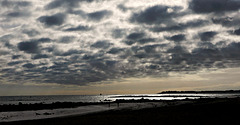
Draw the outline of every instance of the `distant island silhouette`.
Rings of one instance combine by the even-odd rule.
[[[240,93],[240,90],[222,90],[224,91],[218,90],[215,90],[211,91],[164,91],[157,94],[180,94],[178,93],[185,94],[185,93],[188,94],[188,93],[191,94],[189,93],[198,94],[226,94],[230,93],[228,94],[236,93]]]

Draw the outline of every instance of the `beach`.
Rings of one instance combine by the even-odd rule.
[[[138,110],[148,108],[153,108],[174,105],[179,105],[185,103],[189,103],[192,101],[162,101],[142,100],[122,100],[113,102],[97,103],[74,103],[68,102],[45,104],[40,103],[34,104],[7,105],[1,106],[0,107],[0,122],[9,122],[20,121],[33,120],[44,119],[62,117],[67,117],[77,115],[83,115],[87,114],[100,112],[114,110]]]
[[[78,113],[70,115],[61,116],[34,120],[28,120],[8,122],[2,122],[1,125],[49,125],[53,124],[62,125],[72,125],[76,124],[91,125],[91,124],[104,125],[112,124],[117,125],[127,124],[131,125],[166,124],[197,124],[201,125],[212,124],[229,124],[240,124],[240,121],[238,115],[240,111],[240,98],[218,98],[214,99],[209,99],[187,100],[175,100],[171,101],[159,102],[149,102],[127,103],[120,103],[118,108],[117,103],[113,103],[109,108],[108,105],[102,105],[104,110],[95,111],[82,113]],[[96,109],[100,109],[98,106]]]

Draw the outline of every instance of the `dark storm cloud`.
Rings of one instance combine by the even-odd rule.
[[[12,59],[17,59],[21,57],[21,55],[14,55],[13,54]]]
[[[52,40],[48,38],[41,38],[36,40],[25,41],[18,43],[18,44],[17,46],[20,51],[23,51],[27,53],[39,53],[40,51],[39,45],[40,43],[49,42]]]
[[[43,68],[34,67],[34,69],[29,69],[29,72],[35,72],[35,73],[40,71],[42,75],[45,79],[41,79],[42,82],[53,83],[64,84],[66,85],[71,84],[83,86],[84,85],[92,84],[95,82],[100,82],[112,79],[115,79],[118,75],[118,70],[116,70],[116,66],[118,62],[113,60],[110,60],[103,55],[98,53],[99,54],[92,54],[88,53],[88,58],[76,58],[72,59],[72,58],[65,60],[64,62],[60,60],[55,60],[54,64],[52,66],[48,67],[41,67]],[[72,69],[68,67],[70,66],[68,65],[72,65]]]
[[[63,31],[88,31],[92,29],[91,27],[82,25],[78,25],[77,27],[68,28]]]
[[[150,43],[151,42],[155,42],[157,40],[154,38],[142,38],[144,39],[139,39],[137,42],[137,43],[142,44]]]
[[[168,50],[167,52],[170,53],[177,54],[188,53],[187,49],[185,47],[179,46],[175,46],[175,47]]]
[[[125,50],[125,53],[123,54],[128,54],[121,57],[126,58],[126,56],[132,60],[130,61],[136,62],[134,61],[138,61],[139,60],[135,58],[140,58],[145,60],[145,59],[147,60],[153,58],[161,59],[158,57],[162,56],[162,53],[158,51],[157,52],[157,48],[162,49],[166,47],[166,45],[164,44],[153,44],[155,45],[151,45],[137,46],[132,46],[129,50]],[[129,51],[130,51],[130,53],[126,52]]]
[[[49,38],[39,38],[41,39],[37,39],[36,42],[41,43],[50,42],[52,40]]]
[[[32,57],[32,59],[36,59],[49,58],[49,56],[45,54],[36,54],[36,55]]]
[[[138,33],[132,33],[127,36],[127,39],[132,40],[137,40],[142,38],[145,37],[145,33],[139,32],[141,33],[136,32]]]
[[[66,18],[65,14],[59,13],[49,16],[42,16],[38,18],[38,22],[39,20],[42,24],[43,23],[48,26],[52,26],[57,25],[58,26],[63,24]]]
[[[203,20],[198,20],[194,21],[190,21],[185,23],[180,23],[176,25],[164,27],[156,26],[152,28],[150,28],[151,31],[156,32],[171,31],[173,32],[176,31],[184,30],[190,28],[195,28],[207,25],[208,23],[209,25],[209,21]]]
[[[199,42],[198,44],[199,48],[204,48],[207,49],[205,48],[210,49],[217,49],[217,47],[213,44],[210,42],[202,41],[204,42]]]
[[[236,35],[240,35],[240,28],[233,31],[235,32],[232,32]]]
[[[108,60],[105,61],[100,59],[98,60],[91,61],[89,62],[91,67],[94,68],[102,70],[102,71],[107,70],[105,71],[110,70],[111,70],[110,67],[112,67],[115,63],[116,65],[116,61],[106,61]]]
[[[87,85],[91,83],[93,84],[95,83],[99,83],[103,81],[105,81],[109,79],[114,79],[114,75],[112,74],[107,73],[107,74],[99,72],[90,68],[88,69],[89,66],[85,68],[87,69],[83,69],[80,71],[84,74],[78,74],[76,70],[66,70],[62,69],[57,72],[53,72],[49,72],[45,74],[48,79],[44,80],[43,82],[51,83],[55,83],[67,85],[78,85],[83,86]],[[62,71],[66,71],[70,72],[68,74],[64,73],[62,73]],[[106,65],[102,65],[100,66],[104,66]],[[54,70],[56,71],[56,69],[52,69]],[[64,66],[63,64],[62,66]]]
[[[80,2],[91,2],[95,0],[53,0],[52,2],[48,3],[45,7],[45,9],[53,9],[61,7],[66,7],[70,8],[74,7],[78,7]]]
[[[221,17],[214,17],[212,18],[212,22],[216,24],[220,24],[225,27],[235,27],[239,25],[240,18],[237,16],[232,16],[234,17],[228,16],[225,16]]]
[[[76,50],[72,49],[68,51],[60,54],[60,56],[69,56],[75,54],[82,54],[84,52],[80,50]]]
[[[27,12],[15,11],[17,12],[13,12],[7,13],[7,15],[6,16],[11,18],[15,18],[22,17],[30,16],[30,14],[31,13]]]
[[[216,32],[211,31],[207,32],[204,32],[199,34],[201,40],[204,41],[208,41],[212,40],[212,38],[218,33]]]
[[[172,65],[170,66],[176,69],[173,70],[179,71],[190,70],[194,71],[205,68],[211,68],[215,67],[220,68],[227,67],[232,67],[234,63],[239,65],[239,61],[240,57],[239,53],[240,51],[240,43],[232,43],[222,48],[216,48],[216,46],[211,43],[201,43],[198,48],[194,49],[191,53],[187,51],[184,47],[178,46],[168,50],[168,53],[172,53],[172,58],[168,61],[171,61],[168,63]],[[219,66],[221,67],[216,67]]]
[[[180,42],[186,39],[184,34],[177,34],[179,35],[175,35],[168,38],[166,38],[175,42]]]
[[[27,1],[15,1],[7,0],[3,0],[0,2],[0,6],[3,7],[9,8],[10,7],[24,7],[32,5],[31,4],[31,2]]]
[[[221,49],[222,51],[222,53],[226,59],[233,60],[239,60],[240,58],[240,43],[238,42],[239,43],[234,42],[230,44],[226,47]]]
[[[31,63],[27,63],[27,64],[22,65],[22,67],[27,68],[34,68],[36,66]]]
[[[210,12],[218,13],[230,11],[238,11],[236,10],[240,9],[240,1],[238,0],[192,0],[189,4],[189,8],[193,10],[194,12],[199,13],[212,13]]]
[[[102,11],[98,11],[86,14],[88,15],[88,19],[94,21],[99,21],[106,17],[111,16],[112,15],[112,11],[106,10],[100,10]]]
[[[131,16],[130,21],[132,22],[148,24],[160,24],[172,22],[172,18],[178,17],[181,14],[177,14],[176,11],[178,11],[182,9],[181,7],[172,7],[159,5],[155,5],[157,6],[150,7],[143,11],[138,13],[135,13]],[[169,12],[170,9],[174,10],[172,11],[174,12]]]
[[[240,54],[240,43],[237,42],[231,43],[233,40],[217,42],[214,38],[218,33],[219,37],[226,29],[215,32],[211,31],[213,24],[219,24],[223,26],[230,27],[226,30],[232,29],[229,37],[235,37],[231,34],[240,35],[239,24],[240,19],[238,16],[232,17],[231,11],[237,11],[238,4],[234,5],[231,3],[239,3],[232,0],[201,0],[196,0],[190,1],[189,6],[192,11],[179,6],[156,5],[152,5],[140,11],[142,6],[139,9],[137,4],[133,10],[130,5],[118,3],[112,8],[108,9],[107,7],[103,10],[104,4],[100,3],[103,7],[88,10],[84,10],[85,5],[81,7],[83,3],[95,1],[93,0],[53,0],[45,6],[43,13],[35,12],[30,13],[36,17],[38,22],[42,23],[45,27],[34,22],[29,21],[29,26],[25,21],[13,35],[5,35],[0,38],[1,56],[8,59],[5,64],[8,67],[0,69],[0,75],[5,77],[14,82],[19,81],[33,83],[54,83],[68,85],[78,85],[82,86],[96,84],[107,81],[112,81],[124,78],[143,77],[148,77],[155,76],[159,77],[166,76],[171,72],[179,72],[198,71],[207,68],[223,68],[239,66]],[[21,17],[25,12],[21,10],[9,10],[3,14],[6,18]],[[26,7],[31,4],[16,2],[5,3],[0,1],[9,7]],[[22,41],[17,44],[14,42],[20,37],[27,40]],[[184,31],[188,29],[196,30],[195,33]],[[43,29],[52,26],[61,26],[51,29]],[[224,1],[228,2],[225,8],[222,7]],[[97,23],[106,19],[110,22]],[[204,15],[203,14],[214,12],[214,14]],[[228,12],[220,16],[220,12]],[[99,4],[94,2],[91,7]],[[218,3],[211,9],[213,3]],[[197,35],[197,41],[192,37]],[[5,34],[10,34],[7,29]],[[1,26],[5,26],[6,21]],[[11,27],[11,22],[7,26]],[[206,6],[202,5],[205,1]],[[127,14],[125,17],[121,14]],[[133,25],[126,23],[135,23]],[[93,34],[87,31],[93,31]],[[18,54],[19,50],[23,52]],[[36,9],[41,10],[41,8],[34,8]],[[114,16],[120,15],[119,18]],[[46,33],[50,30],[50,34]],[[193,15],[194,19],[191,19]],[[43,37],[39,39],[36,38]]]
[[[118,48],[116,47],[106,51],[109,54],[113,54],[117,56],[121,57],[121,55],[126,54],[124,59],[128,60],[129,64],[123,64],[123,62],[112,59],[105,55],[104,52],[96,53],[87,52],[76,50],[71,50],[62,55],[71,57],[67,59],[61,58],[56,59],[52,66],[47,66],[39,67],[31,63],[27,63],[23,65],[23,66],[28,74],[22,76],[22,79],[26,77],[31,80],[39,82],[55,83],[67,85],[71,84],[76,85],[82,86],[119,78],[132,77],[139,77],[155,75],[159,75],[163,73],[173,72],[183,72],[194,71],[199,70],[203,68],[208,68],[219,67],[217,68],[229,67],[228,63],[229,64],[240,59],[240,43],[233,43],[225,46],[221,48],[216,48],[216,45],[208,43],[203,43],[200,45],[191,52],[185,47],[181,46],[170,47],[166,44],[159,44],[139,46],[134,46],[130,48]],[[105,48],[105,41],[97,46],[99,48]],[[41,74],[42,77],[40,78],[33,77],[33,74]],[[171,54],[172,58],[170,59],[165,57],[165,54]],[[149,65],[144,66],[147,62]],[[71,64],[72,68],[68,68]],[[223,61],[228,59],[228,62]],[[85,56],[80,56],[79,54],[83,55]],[[13,65],[15,65],[13,61]],[[10,72],[11,70],[7,71]]]
[[[23,61],[14,61],[10,62],[6,65],[11,66],[17,65],[23,63]]]
[[[146,33],[142,32],[133,32],[135,33],[130,33],[130,34],[126,36],[126,40],[122,41],[126,44],[129,45],[131,45],[135,43],[143,44],[156,41],[156,39],[154,38],[150,38],[146,36]]]
[[[27,41],[25,42],[20,42],[18,45],[18,49],[21,51],[23,51],[27,53],[38,53],[39,51],[39,47],[37,42]]]
[[[97,42],[91,45],[91,47],[97,48],[101,48],[104,49],[109,48],[112,44],[107,41],[97,41]]]
[[[127,45],[132,45],[136,43],[136,41],[128,40],[124,40],[126,41],[122,41]]]
[[[140,44],[144,44],[154,42],[157,40],[154,38],[141,38],[143,39],[133,40],[127,40],[123,41],[124,43],[128,45],[132,45],[136,43]]]
[[[217,44],[213,44],[208,42],[203,42],[197,45],[199,46],[190,52],[187,48],[179,45],[177,45],[174,47],[169,48],[169,46],[164,44],[148,45],[142,47],[136,46],[131,47],[130,51],[133,52],[130,54],[129,52],[128,56],[124,56],[124,59],[128,58],[128,61],[137,66],[147,63],[151,65],[144,67],[139,67],[139,71],[133,71],[136,73],[140,72],[147,75],[153,75],[150,73],[157,74],[158,71],[164,72],[166,73],[175,71],[180,72],[184,72],[195,71],[200,70],[204,68],[223,68],[235,66],[232,64],[238,64],[240,55],[239,56],[240,47],[240,43],[232,43],[221,48],[217,48]],[[166,58],[165,54],[170,54],[172,58]],[[124,54],[128,51],[124,50]],[[142,62],[140,64],[136,63],[138,62]],[[163,51],[158,51],[161,50]]]
[[[125,49],[119,48],[112,48],[106,53],[113,54],[117,54],[123,51]]]
[[[108,10],[100,10],[88,13],[82,10],[78,10],[72,11],[74,10],[69,10],[68,13],[81,16],[83,19],[87,19],[91,21],[100,21],[105,18],[110,17],[113,13],[112,11]],[[79,29],[84,29],[84,26],[83,28],[80,24]]]

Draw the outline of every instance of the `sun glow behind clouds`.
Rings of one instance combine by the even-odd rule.
[[[239,80],[240,70],[239,68],[231,69],[225,69],[214,71],[202,71],[196,74],[185,74],[171,73],[169,77],[155,78],[150,77],[144,78],[132,78],[122,79],[121,81],[117,81],[109,83],[105,83],[87,86],[68,85],[48,84],[50,83],[42,84],[38,84],[26,83],[22,85],[14,84],[3,84],[3,86],[0,90],[0,95],[31,95],[31,94],[38,95],[52,95],[52,94],[56,95],[60,94],[73,95],[77,95],[81,94],[85,95],[98,94],[100,93],[105,94],[146,94],[157,93],[162,91],[173,90],[180,90],[184,91],[189,90],[211,90],[236,89],[240,89],[240,84]]]

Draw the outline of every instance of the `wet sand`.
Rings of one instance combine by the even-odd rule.
[[[167,105],[159,107],[134,108],[124,108],[117,110],[111,110],[102,112],[86,114],[87,115],[78,115],[62,117],[45,119],[35,120],[21,121],[13,122],[1,123],[1,125],[57,125],[73,125],[77,124],[86,125],[130,125],[142,125],[165,124],[167,125],[172,124],[177,124],[212,125],[239,125],[240,123],[239,115],[240,111],[240,98],[227,98],[225,99],[201,99],[193,101],[189,103],[185,103],[179,104],[179,101],[171,102]]]

